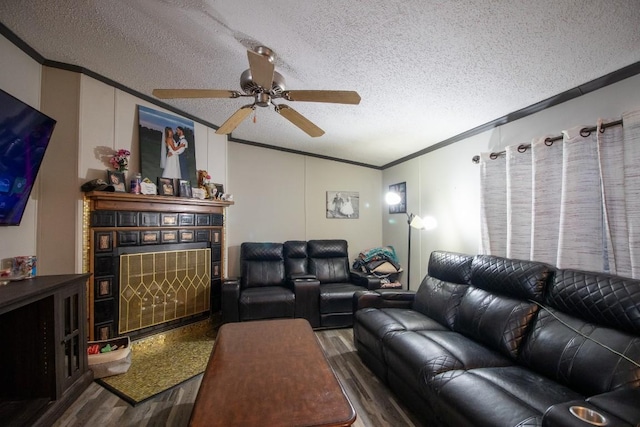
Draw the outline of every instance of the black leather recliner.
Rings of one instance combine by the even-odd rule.
[[[266,243],[246,242],[241,244],[241,277],[237,279],[225,280],[222,286],[222,323],[274,318],[293,318],[295,314],[295,295],[292,283],[285,277],[285,267],[283,243]]]
[[[326,327],[350,327],[353,322],[352,300],[355,292],[361,290],[371,290],[380,288],[380,279],[362,272],[353,271],[349,269],[348,246],[346,240],[313,240],[309,241],[288,241],[284,243],[266,243],[246,242],[241,245],[241,277],[237,279],[226,279],[222,285],[222,323],[273,318],[306,318],[313,328]]]
[[[380,289],[380,279],[363,273],[349,270],[348,245],[346,240],[311,240],[307,242],[308,273],[319,281],[317,296],[317,307],[320,327],[348,327],[353,325],[353,296],[356,291]]]

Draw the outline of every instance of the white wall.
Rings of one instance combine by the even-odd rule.
[[[176,114],[146,101],[87,76],[82,75],[81,79],[79,137],[81,152],[79,167],[79,176],[76,188],[86,181],[97,178],[106,179],[106,170],[111,168],[108,162],[111,153],[120,149],[130,150],[129,169],[126,174],[127,181],[140,171],[140,157],[138,127],[138,105],[145,106],[174,115]],[[226,137],[215,134],[212,129],[194,121],[194,131],[196,159],[196,169],[203,169],[209,171],[213,181],[226,184],[226,162],[227,142]],[[77,227],[78,246],[82,247],[82,223],[78,220]],[[76,209],[80,219],[82,211],[82,201],[79,200]],[[81,259],[82,253],[78,252],[77,266]],[[157,177],[150,177],[153,181]]]
[[[436,249],[476,254],[480,245],[479,204],[479,165],[472,163],[472,157],[482,152],[500,151],[508,145],[528,143],[534,138],[548,135],[557,136],[564,129],[580,125],[595,126],[597,118],[620,119],[623,112],[640,108],[640,74],[537,113],[437,150],[383,171],[383,187],[403,181],[407,181],[407,201],[408,211],[423,216],[433,216],[438,222],[437,229],[431,230],[413,231],[411,245],[411,289],[416,289],[426,273],[429,254]],[[402,264],[406,266],[407,229],[406,216],[398,214],[389,215],[385,210],[383,224],[383,243],[395,245]]]
[[[41,66],[6,39],[0,36],[0,56],[2,60],[0,64],[0,88],[33,107],[39,109],[41,97]],[[0,227],[0,259],[24,255],[37,255],[37,250],[36,238],[37,232],[38,197],[41,179],[37,179],[26,207],[20,226]]]
[[[78,140],[78,125],[80,89],[80,74],[49,67],[43,67],[42,111],[58,120],[39,173],[41,179],[38,224],[38,274],[62,274],[81,271],[76,265],[76,223],[81,221],[81,216],[72,209],[78,198],[79,189],[77,185],[79,149]]]
[[[228,191],[233,194],[236,205],[228,208],[229,276],[239,275],[239,247],[242,242],[283,242],[287,240],[344,239],[348,241],[350,261],[361,251],[381,244],[381,171],[342,163],[230,142],[228,149]],[[326,191],[359,191],[360,205],[359,219],[326,219]]]
[[[485,151],[499,151],[507,145],[529,142],[534,136],[558,135],[561,130],[581,124],[593,125],[598,117],[618,119],[623,111],[640,108],[640,75],[419,157],[383,171],[229,142],[204,125],[196,124],[197,169],[208,169],[214,181],[225,184],[227,191],[234,194],[236,205],[227,209],[230,275],[237,274],[237,249],[242,241],[284,241],[288,239],[343,238],[349,240],[351,260],[362,250],[378,245],[394,245],[402,264],[406,264],[407,227],[405,214],[390,214],[382,199],[389,185],[406,181],[408,211],[423,216],[433,216],[439,224],[435,230],[412,231],[411,289],[415,289],[426,272],[428,257],[432,250],[439,249],[477,254],[479,242],[479,166],[470,162],[473,156]],[[42,264],[52,271],[81,271],[82,251],[81,196],[78,188],[84,181],[103,176],[108,165],[100,159],[100,146],[110,149],[127,148],[132,151],[131,172],[137,172],[139,161],[136,104],[160,108],[82,74],[80,75],[77,125],[78,141],[67,141],[78,148],[77,178],[71,182],[61,182],[53,169],[40,174],[20,227],[0,227],[0,258],[37,253]],[[40,108],[42,92],[49,96],[48,87],[41,91],[42,67],[4,38],[0,36],[0,53],[3,59],[0,69],[0,87],[36,108]],[[333,220],[325,218],[325,191],[356,191],[360,193],[360,220]],[[42,180],[47,180],[47,185],[58,182],[65,202],[72,193],[76,204],[58,203],[53,223],[37,206]],[[46,258],[58,247],[61,239],[75,240],[76,252],[72,255],[60,250],[56,257]],[[47,76],[47,86],[74,79],[58,69]],[[61,229],[50,233],[51,222]],[[59,230],[72,230],[61,235]],[[38,232],[38,216],[42,224]]]

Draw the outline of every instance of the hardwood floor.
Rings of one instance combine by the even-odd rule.
[[[87,389],[62,416],[54,423],[54,427],[105,426],[131,427],[136,426],[161,426],[178,427],[187,426],[200,383],[202,375],[200,375],[143,403],[133,407],[93,381]],[[357,413],[355,427],[384,426],[409,426],[421,427],[425,425],[417,420],[375,376],[363,365],[353,345],[352,329],[339,329],[315,332],[333,369],[351,401]]]

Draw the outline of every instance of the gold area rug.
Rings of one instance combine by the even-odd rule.
[[[134,406],[203,372],[209,359],[217,332],[211,321],[207,320],[137,340],[131,343],[131,353],[132,359],[130,369],[125,373],[95,380],[100,384]]]

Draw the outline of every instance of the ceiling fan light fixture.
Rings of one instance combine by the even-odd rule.
[[[255,105],[262,107],[267,107],[271,105],[271,97],[268,93],[260,92],[256,94],[255,95]]]
[[[247,69],[241,74],[240,81],[240,86],[245,93],[250,95],[254,95],[258,92],[263,91],[266,89],[255,83],[252,77],[251,69]],[[285,78],[278,72],[274,71],[272,85],[268,92],[273,96],[281,97],[285,90]]]

